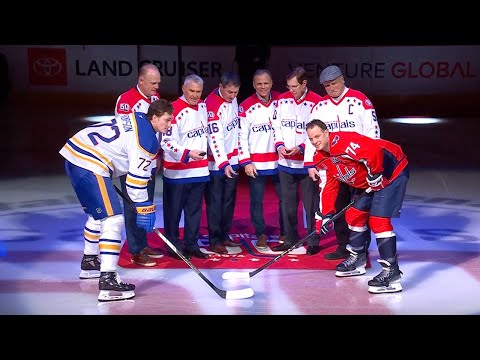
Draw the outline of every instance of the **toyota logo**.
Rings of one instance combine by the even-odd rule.
[[[62,64],[57,60],[53,58],[39,58],[34,62],[33,67],[34,72],[38,75],[45,77],[52,77],[58,74],[62,71]]]

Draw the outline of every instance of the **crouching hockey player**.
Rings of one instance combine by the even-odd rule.
[[[122,282],[116,270],[121,247],[121,233],[124,223],[121,204],[111,179],[127,174],[126,181],[128,195],[135,204],[138,213],[136,221],[137,226],[149,232],[153,231],[155,220],[155,205],[148,200],[147,186],[150,176],[154,176],[159,145],[156,132],[166,132],[171,126],[173,107],[169,101],[160,98],[150,105],[147,114],[138,112],[122,116],[109,122],[92,125],[81,130],[68,140],[59,152],[65,159],[65,169],[81,205],[88,216],[84,229],[84,254],[81,264],[80,279],[99,278],[99,301],[110,301],[134,298],[135,285]]]
[[[346,212],[346,220],[351,231],[347,249],[351,255],[336,266],[336,277],[346,277],[365,274],[369,236],[367,222],[375,236],[380,257],[378,261],[384,269],[368,283],[368,291],[372,293],[380,293],[397,292],[403,290],[400,281],[402,273],[399,269],[395,235],[391,221],[394,216],[399,218],[409,176],[408,161],[400,146],[382,139],[373,139],[355,132],[330,132],[321,120],[316,119],[307,124],[307,133],[310,141],[316,150],[314,160],[320,175],[320,215],[317,219],[317,232],[324,234],[332,228],[325,223],[339,210],[334,207],[340,182],[344,182],[360,191],[369,189],[373,190],[358,199]]]

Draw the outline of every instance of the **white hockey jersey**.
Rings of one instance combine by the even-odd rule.
[[[222,98],[217,87],[206,97],[205,102],[208,113],[208,134],[209,138],[208,161],[209,170],[213,173],[218,173],[223,175],[223,170],[229,163],[235,171],[238,167],[238,136],[239,128],[238,105],[236,97],[231,103]]]
[[[240,128],[239,135],[239,163],[242,167],[252,162],[256,168],[259,175],[272,175],[278,173],[278,155],[275,148],[275,130],[272,123],[272,120],[277,103],[277,99],[280,94],[272,90],[270,102],[266,103],[261,100],[256,93],[244,100],[239,107]]]
[[[279,96],[273,119],[273,123],[277,131],[275,132],[276,136],[275,149],[282,145],[287,148],[291,148],[297,146],[301,147],[301,152],[292,156],[279,157],[278,164],[279,170],[291,173],[304,174],[308,172],[304,165],[304,161],[305,141],[309,142],[306,131],[306,125],[310,120],[310,115],[314,106],[323,98],[321,96],[307,89],[305,93],[300,99],[296,100],[292,94],[288,91]]]
[[[144,113],[137,113],[124,115],[109,122],[96,124],[82,129],[69,139],[59,152],[64,158],[76,165],[101,176],[114,178],[127,174],[126,183],[128,195],[135,202],[143,202],[148,200],[147,185],[155,165],[159,146],[155,131]]]
[[[375,110],[371,102],[366,95],[359,91],[346,87],[342,95],[336,100],[327,95],[314,107],[310,115],[310,120],[317,119],[321,120],[326,124],[329,131],[332,132],[345,131],[356,132],[372,138],[380,138],[380,130]],[[309,168],[314,167],[313,157],[315,149],[307,137],[304,161],[305,167]]]
[[[206,105],[202,100],[195,106],[190,105],[183,95],[172,103],[174,109],[172,125],[168,132],[164,134],[161,142],[161,146],[163,150],[163,182],[180,183],[205,182],[209,180],[209,176],[208,161],[206,157],[201,160],[193,160],[189,158],[189,150],[202,150],[207,152],[208,141],[207,137],[208,127],[207,129],[208,118]]]

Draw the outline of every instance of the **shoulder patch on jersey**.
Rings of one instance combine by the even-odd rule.
[[[130,105],[127,103],[120,103],[119,106],[119,110],[125,111],[126,112],[130,111]]]
[[[240,105],[239,104],[238,111],[238,112],[242,112],[243,114],[244,111],[242,106]]]
[[[335,135],[333,139],[331,144],[332,146],[336,145],[336,144],[339,140],[339,136],[337,135]]]
[[[210,119],[214,117],[214,115],[213,111],[208,111],[208,118]]]
[[[368,106],[373,106],[372,102],[367,98],[365,101]]]

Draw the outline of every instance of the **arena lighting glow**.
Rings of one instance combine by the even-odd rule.
[[[113,115],[102,115],[100,116],[91,116],[83,118],[83,120],[90,122],[96,123],[103,122],[108,122],[115,118],[115,116]]]
[[[383,121],[402,124],[421,125],[437,124],[442,123],[446,120],[444,119],[439,118],[421,117],[406,117],[402,118],[396,118],[386,119]]]

